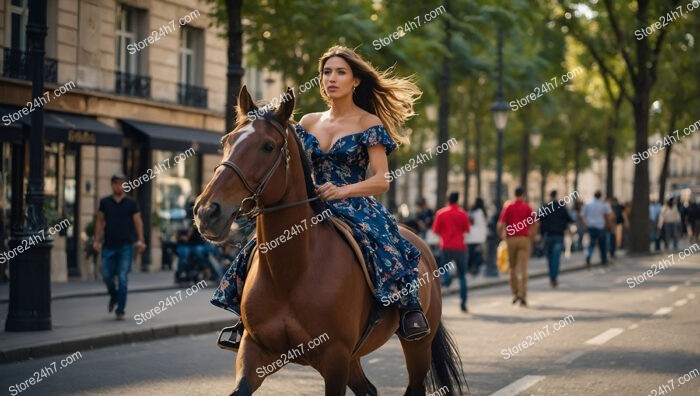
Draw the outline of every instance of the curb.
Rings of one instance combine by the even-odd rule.
[[[69,294],[55,295],[51,297],[51,301],[58,300],[74,298],[89,297],[93,297],[108,296],[108,293],[105,291],[101,292],[93,291],[89,291],[87,292],[78,292]],[[132,289],[130,288],[128,292],[130,293],[143,293],[148,292],[170,290],[177,289],[181,289],[182,287],[176,284],[169,286],[164,286],[144,287]],[[0,298],[0,304],[9,304],[9,298]]]
[[[0,364],[4,364],[43,357],[75,352],[77,350],[87,350],[129,343],[149,341],[187,335],[194,335],[217,331],[226,326],[231,324],[231,319],[192,323],[160,326],[132,331],[127,331],[117,334],[109,334],[85,337],[10,350],[0,351]]]
[[[20,361],[74,352],[78,350],[87,350],[129,343],[149,341],[187,335],[195,335],[218,331],[223,327],[231,325],[232,319],[216,320],[201,322],[150,327],[151,328],[123,332],[118,334],[109,334],[85,337],[26,347],[9,350],[0,351],[0,365]],[[470,290],[481,289],[508,284],[508,278],[498,279],[469,287]],[[587,268],[585,264],[576,264],[560,270],[560,273],[574,272]],[[548,276],[548,270],[529,273],[528,280]],[[443,291],[443,296],[458,294],[459,287]],[[106,293],[86,293],[85,296],[99,296],[106,295]],[[167,290],[173,287],[155,289],[141,290],[142,292],[158,290]],[[72,296],[63,296],[62,298],[71,298]],[[600,263],[592,266],[599,267]],[[59,296],[52,299],[59,299]]]

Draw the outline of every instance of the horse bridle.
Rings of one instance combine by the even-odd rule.
[[[238,166],[229,159],[223,161],[216,166],[214,170],[222,166],[231,169],[241,180],[248,191],[252,194],[241,201],[238,211],[233,217],[234,221],[242,216],[247,217],[249,221],[262,213],[285,208],[313,201],[321,198],[317,196],[305,200],[264,208],[261,203],[262,193],[275,172],[284,158],[285,168],[285,189],[287,185],[289,164],[290,160],[290,152],[288,146],[288,133],[289,121],[286,129],[278,122],[274,120],[264,119],[269,122],[274,128],[283,138],[283,143],[279,153],[274,163],[256,188],[253,188]],[[246,213],[242,213],[244,207],[248,202],[252,202],[253,206],[251,210]]]

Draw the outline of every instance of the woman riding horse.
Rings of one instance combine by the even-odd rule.
[[[395,302],[399,307],[401,319],[398,335],[407,340],[418,340],[430,333],[430,328],[417,298],[416,278],[420,252],[399,234],[397,223],[392,214],[373,196],[388,191],[389,182],[384,176],[388,169],[387,156],[397,147],[397,143],[407,143],[409,139],[399,134],[400,127],[413,115],[413,103],[421,94],[417,86],[407,79],[391,77],[388,71],[379,73],[353,50],[340,46],[333,46],[319,59],[319,71],[322,83],[320,89],[321,95],[330,108],[326,112],[306,114],[295,128],[313,165],[318,194],[328,205],[333,214],[351,226],[355,239],[360,245],[363,257],[374,276],[373,282],[378,300]],[[241,251],[225,275],[211,302],[215,305],[240,315],[241,296],[248,269],[247,262],[256,242],[254,237]],[[237,350],[243,333],[243,324],[240,320],[236,325],[224,329],[220,339],[219,346],[226,349]],[[368,166],[372,172],[372,176],[365,178]]]

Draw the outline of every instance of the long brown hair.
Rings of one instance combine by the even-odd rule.
[[[350,66],[353,76],[359,78],[360,82],[353,94],[353,102],[359,107],[379,117],[394,141],[400,144],[409,142],[408,137],[401,133],[402,128],[406,121],[416,114],[413,109],[414,104],[422,94],[420,90],[410,77],[404,78],[393,76],[394,70],[393,66],[384,71],[378,71],[368,62],[353,50],[343,46],[336,45],[327,50],[319,60],[319,78],[323,78],[323,69],[328,59],[337,56],[345,60]],[[326,103],[330,105],[331,101],[328,97],[322,84],[320,84],[320,93]]]

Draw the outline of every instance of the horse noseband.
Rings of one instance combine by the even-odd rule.
[[[279,132],[283,139],[283,144],[277,157],[275,162],[258,185],[257,188],[253,188],[240,169],[236,164],[229,160],[224,160],[213,169],[215,170],[222,166],[229,168],[239,177],[248,191],[252,194],[241,201],[238,211],[234,216],[234,221],[242,216],[247,217],[249,220],[258,216],[263,210],[261,203],[261,199],[262,193],[273,175],[281,163],[283,158],[285,162],[285,185],[286,187],[290,158],[290,154],[288,146],[288,135],[286,129],[279,123],[273,120],[265,120],[272,124],[275,130]],[[246,213],[243,213],[243,208],[248,202],[252,202],[252,209]]]

